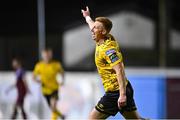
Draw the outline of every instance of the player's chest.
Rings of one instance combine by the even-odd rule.
[[[97,67],[103,67],[107,66],[107,63],[103,56],[103,52],[102,48],[96,48],[95,55],[95,62]]]
[[[56,70],[57,71],[55,66],[53,65],[43,65],[41,71],[42,74],[48,74],[46,75],[56,74]]]

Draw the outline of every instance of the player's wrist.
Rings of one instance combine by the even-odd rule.
[[[87,22],[90,21],[91,21],[91,17],[88,15],[86,16],[85,17],[85,18]]]
[[[120,97],[125,97],[127,95],[125,94],[120,94]]]
[[[126,96],[126,92],[120,92],[120,96]]]

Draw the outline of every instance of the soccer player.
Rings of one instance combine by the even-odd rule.
[[[9,90],[8,88],[7,93],[15,87],[17,88],[18,97],[17,98],[16,103],[14,107],[12,118],[12,119],[16,119],[18,110],[18,106],[21,109],[22,113],[22,117],[25,119],[27,119],[27,115],[26,114],[23,106],[24,104],[24,100],[27,93],[28,92],[29,92],[28,86],[25,78],[25,72],[22,66],[22,61],[18,58],[14,58],[12,61],[12,65],[16,72],[16,84],[9,87]]]
[[[119,50],[119,46],[117,42],[113,36],[108,32],[110,32],[112,27],[112,23],[108,18],[104,17],[97,17],[94,22],[90,17],[90,13],[88,7],[85,8],[87,9],[81,11],[86,21],[87,22],[92,33],[92,37],[95,41],[96,43],[95,62],[99,73],[102,79],[102,82],[105,90],[105,94],[100,100],[96,106],[92,111],[89,116],[89,119],[105,119],[112,115],[113,116],[114,116],[119,112],[122,114],[125,119],[142,119],[138,113],[137,110],[133,97],[133,89],[130,83],[127,79],[125,75],[123,60],[122,54]]]
[[[47,48],[48,49],[44,49],[41,54],[42,54],[42,61],[38,62],[35,66],[33,73],[34,79],[35,81],[41,83],[42,87],[42,91],[43,95],[47,101],[47,102],[50,107],[52,111],[52,115],[51,119],[54,120],[55,120],[59,117],[63,119],[65,119],[65,117],[56,107],[56,106],[58,99],[58,94],[59,86],[63,85],[64,83],[64,72],[62,67],[60,63],[60,62],[53,60],[53,54],[51,49]],[[61,74],[63,79],[61,84],[59,84],[57,80],[57,75],[60,74]]]

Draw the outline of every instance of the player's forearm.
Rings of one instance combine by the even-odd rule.
[[[117,79],[119,84],[120,94],[121,95],[126,95],[126,81],[123,73],[123,69],[120,69],[118,73],[117,74]]]
[[[64,72],[62,74],[62,84],[66,83],[65,82],[65,79]]]
[[[89,26],[90,30],[92,30],[94,26],[94,22],[91,18],[90,16],[86,16],[85,18],[87,23]]]
[[[126,95],[126,81],[124,71],[124,67],[122,62],[119,63],[112,68],[115,70],[118,82],[120,91],[120,95]]]

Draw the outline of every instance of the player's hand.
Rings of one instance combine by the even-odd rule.
[[[84,10],[82,9],[81,11],[83,15],[83,17],[90,16],[90,12],[88,7],[87,5],[86,10]]]
[[[126,95],[120,95],[119,99],[118,100],[118,106],[121,110],[121,106],[122,107],[126,106],[127,99]]]
[[[64,82],[61,82],[60,85],[63,86],[64,84]]]

